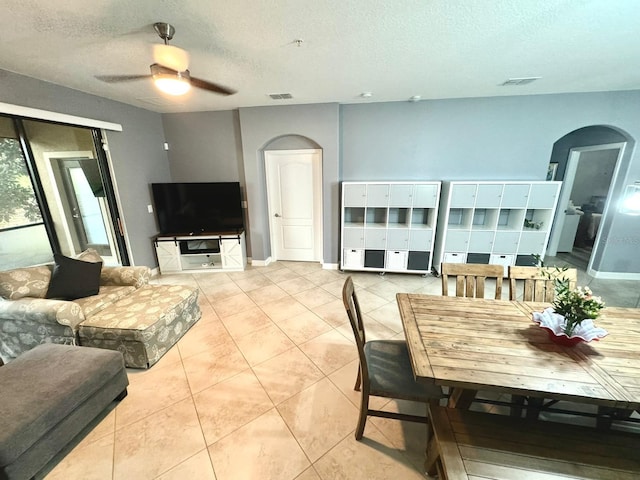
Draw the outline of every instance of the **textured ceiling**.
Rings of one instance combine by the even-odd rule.
[[[415,95],[427,99],[640,89],[640,0],[166,0],[3,0],[0,18],[0,68],[159,112],[225,110],[249,106],[336,102],[357,103],[406,100]],[[183,97],[162,96],[148,79],[111,85],[94,78],[100,75],[149,73],[153,43],[161,43],[151,24],[160,21],[173,24],[177,30],[171,44],[185,49],[191,54],[191,75],[239,90],[237,94],[227,97],[195,90]],[[533,76],[543,78],[528,85],[500,86],[507,78]],[[269,93],[291,93],[294,99],[273,101]],[[361,92],[373,92],[371,98],[361,98]],[[299,48],[296,39],[304,40]]]

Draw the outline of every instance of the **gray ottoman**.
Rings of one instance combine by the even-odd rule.
[[[0,480],[31,479],[113,401],[125,398],[128,381],[121,353],[107,350],[55,344],[40,344],[0,368],[0,417],[2,424],[0,428]]]

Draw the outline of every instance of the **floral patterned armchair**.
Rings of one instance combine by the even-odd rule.
[[[149,282],[151,270],[147,267],[101,267],[98,294],[73,300],[45,299],[51,277],[52,266],[36,266],[0,272],[0,356],[5,362],[41,343],[77,344],[78,325],[87,318],[128,295]],[[103,261],[96,251],[89,249],[76,258],[90,262]]]

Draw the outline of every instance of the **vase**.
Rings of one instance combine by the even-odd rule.
[[[533,321],[548,332],[549,337],[552,342],[561,345],[571,347],[583,342],[589,342],[593,340],[598,340],[604,337],[609,333],[605,330],[595,326],[592,319],[586,319],[576,326],[570,337],[564,331],[566,320],[562,315],[556,313],[550,306],[542,312],[533,312]]]

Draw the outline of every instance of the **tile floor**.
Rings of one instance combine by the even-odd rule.
[[[128,479],[260,480],[425,479],[422,466],[427,434],[423,425],[370,417],[361,443],[354,440],[360,393],[353,391],[358,362],[357,353],[340,297],[346,273],[321,269],[317,263],[277,262],[267,267],[250,268],[243,272],[163,276],[151,280],[158,283],[187,283],[200,287],[201,320],[150,370],[129,370],[129,394],[98,423],[45,478],[49,480],[115,480]],[[364,311],[368,338],[404,338],[395,300],[396,292],[440,293],[440,278],[409,275],[351,273]],[[638,306],[638,282],[610,282],[597,281],[610,305]],[[423,405],[374,398],[372,407],[424,414]]]

